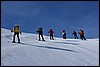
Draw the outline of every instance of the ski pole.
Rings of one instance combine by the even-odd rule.
[[[36,41],[38,38],[37,39],[38,36],[38,31],[36,29]]]
[[[11,30],[11,34],[12,40],[13,42],[13,30]]]
[[[60,32],[60,36],[62,39],[62,32]]]
[[[37,33],[36,35],[36,41],[37,39]]]
[[[22,36],[20,35],[22,35],[21,31],[19,35],[20,39],[20,42],[22,42],[22,38],[21,40]]]

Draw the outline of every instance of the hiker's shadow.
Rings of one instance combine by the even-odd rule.
[[[67,44],[74,45],[78,45],[80,44],[69,42],[54,42],[52,43],[56,43]]]
[[[59,50],[68,51],[72,52],[79,53],[79,52],[73,50],[62,48],[55,47],[51,46],[46,46],[42,45],[44,46],[39,45],[35,45],[24,43],[21,45],[26,45],[31,46],[44,48],[52,49]]]

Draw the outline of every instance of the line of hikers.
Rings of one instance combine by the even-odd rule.
[[[15,43],[15,37],[17,34],[18,42],[19,43],[20,43],[19,32],[21,35],[20,29],[18,25],[19,24],[15,24],[14,28],[12,28],[14,29],[10,31],[13,32],[14,32],[13,41],[11,42]],[[45,41],[43,35],[43,28],[41,27],[37,29],[39,30],[35,31],[39,34],[39,40],[40,42],[42,37],[42,41]],[[84,37],[84,32],[81,28],[78,34],[80,34],[80,39],[85,40],[87,39]],[[50,40],[54,40],[53,36],[54,32],[51,28],[48,32],[50,35]],[[66,39],[66,34],[65,30],[61,30],[63,31],[59,33],[63,35],[63,39]],[[72,35],[73,34],[75,39],[78,39],[77,33],[74,31],[73,31]]]

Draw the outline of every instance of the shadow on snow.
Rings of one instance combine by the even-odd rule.
[[[61,48],[54,47],[48,46],[43,46],[35,45],[24,43],[22,43],[22,45],[26,45],[31,46],[40,47],[44,48],[53,49],[59,50],[68,51],[72,52],[79,53],[79,52],[73,50]]]
[[[76,43],[66,42],[53,42],[51,43],[56,43],[67,44],[76,45],[80,45]]]

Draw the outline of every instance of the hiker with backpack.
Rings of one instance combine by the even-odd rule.
[[[50,33],[50,40],[54,40],[53,35],[54,32],[51,28],[50,31],[47,33]]]
[[[43,28],[41,27],[39,28],[38,28],[37,32],[39,35],[39,41],[41,41],[40,35],[42,37],[42,41],[45,41],[43,35]]]
[[[72,35],[73,34],[75,39],[78,39],[76,31],[73,31]]]
[[[86,40],[86,38],[84,36],[84,30],[80,29],[79,33],[77,34],[80,34],[80,39],[81,39],[84,40],[82,39]]]
[[[14,28],[12,28],[14,29],[10,31],[13,32],[14,32],[13,40],[12,43],[16,43],[15,41],[15,37],[17,34],[18,42],[19,43],[20,43],[19,32],[21,35],[20,29],[18,25],[19,24],[15,24]]]
[[[65,30],[62,30],[63,39],[66,39],[66,34]]]

